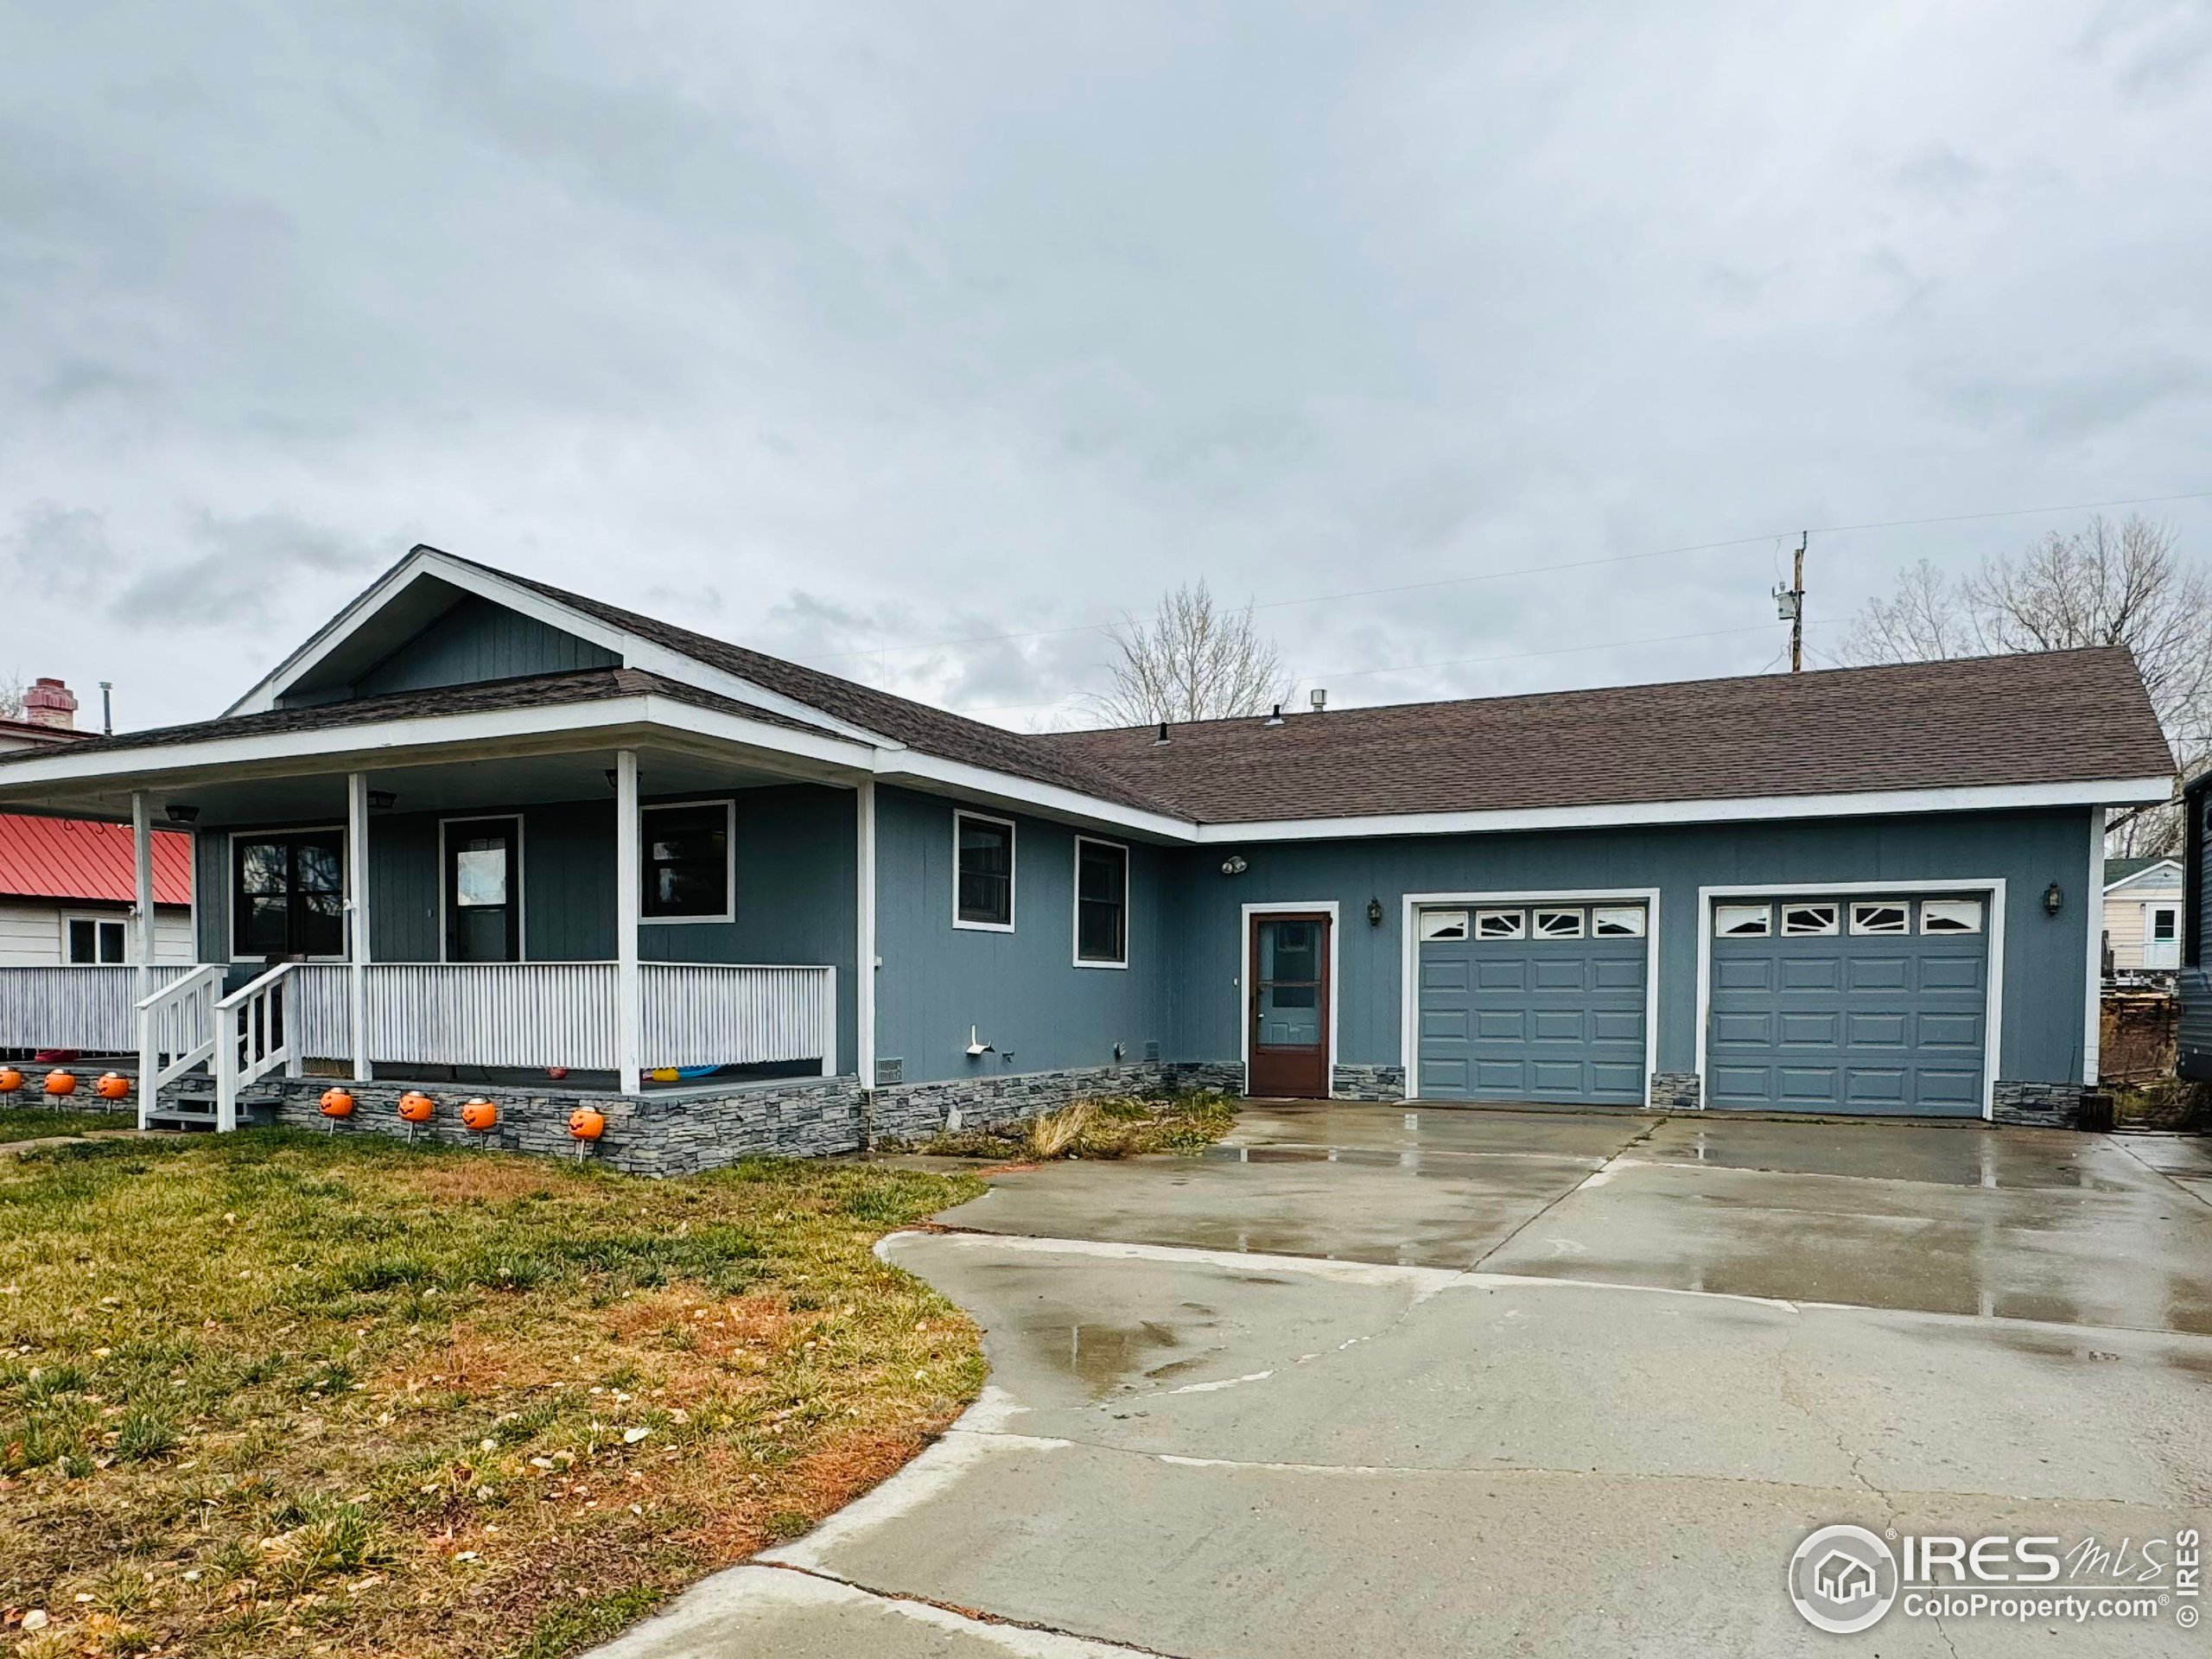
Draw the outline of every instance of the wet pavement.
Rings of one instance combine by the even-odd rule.
[[[703,1586],[608,1652],[627,1659],[771,1653],[1272,1656],[1829,1653],[1841,1642],[1802,1623],[1781,1588],[1790,1550],[1815,1525],[2144,1540],[2212,1523],[2212,1162],[2202,1141],[1986,1128],[1314,1106],[1249,1109],[1232,1141],[1200,1159],[1055,1165],[993,1176],[988,1193],[940,1218],[957,1232],[894,1236],[884,1252],[972,1312],[984,1327],[993,1379],[979,1406],[906,1471],[800,1540]],[[2167,1608],[2153,1621],[2056,1625],[1891,1615],[1861,1643],[1869,1655],[2201,1652]]]

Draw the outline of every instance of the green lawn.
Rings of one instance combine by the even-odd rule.
[[[40,1105],[0,1105],[0,1144],[60,1135],[73,1135],[137,1128],[136,1111],[124,1112],[56,1110]]]
[[[25,1656],[123,1653],[225,1656],[558,1656],[601,1638],[701,1574],[798,1531],[899,1465],[973,1398],[984,1374],[975,1330],[950,1305],[870,1254],[878,1236],[980,1191],[974,1180],[849,1164],[759,1162],[681,1181],[630,1179],[586,1165],[277,1130],[218,1137],[106,1139],[0,1160],[0,1630]]]

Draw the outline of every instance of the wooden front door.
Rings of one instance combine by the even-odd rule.
[[[1332,985],[1329,981],[1330,919],[1325,912],[1254,916],[1249,944],[1249,1057],[1247,1093],[1257,1096],[1323,1098],[1329,1095]]]

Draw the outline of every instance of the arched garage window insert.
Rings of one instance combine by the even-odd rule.
[[[1866,902],[1853,904],[1850,908],[1850,932],[1854,935],[1901,935],[1910,931],[1908,909],[1903,903]]]
[[[1485,910],[1476,912],[1476,937],[1482,939],[1519,939],[1525,937],[1525,912],[1519,910]]]

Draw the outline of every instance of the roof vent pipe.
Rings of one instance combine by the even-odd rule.
[[[1164,745],[1169,742],[1168,723],[1165,719],[1158,722],[1154,741],[1155,745]]]
[[[1327,690],[1316,688],[1309,692],[1309,702],[1311,709],[1314,712],[1323,712],[1326,708]]]
[[[1282,705],[1277,702],[1273,708],[1270,716],[1263,724],[1271,727],[1276,727],[1283,724]]]

